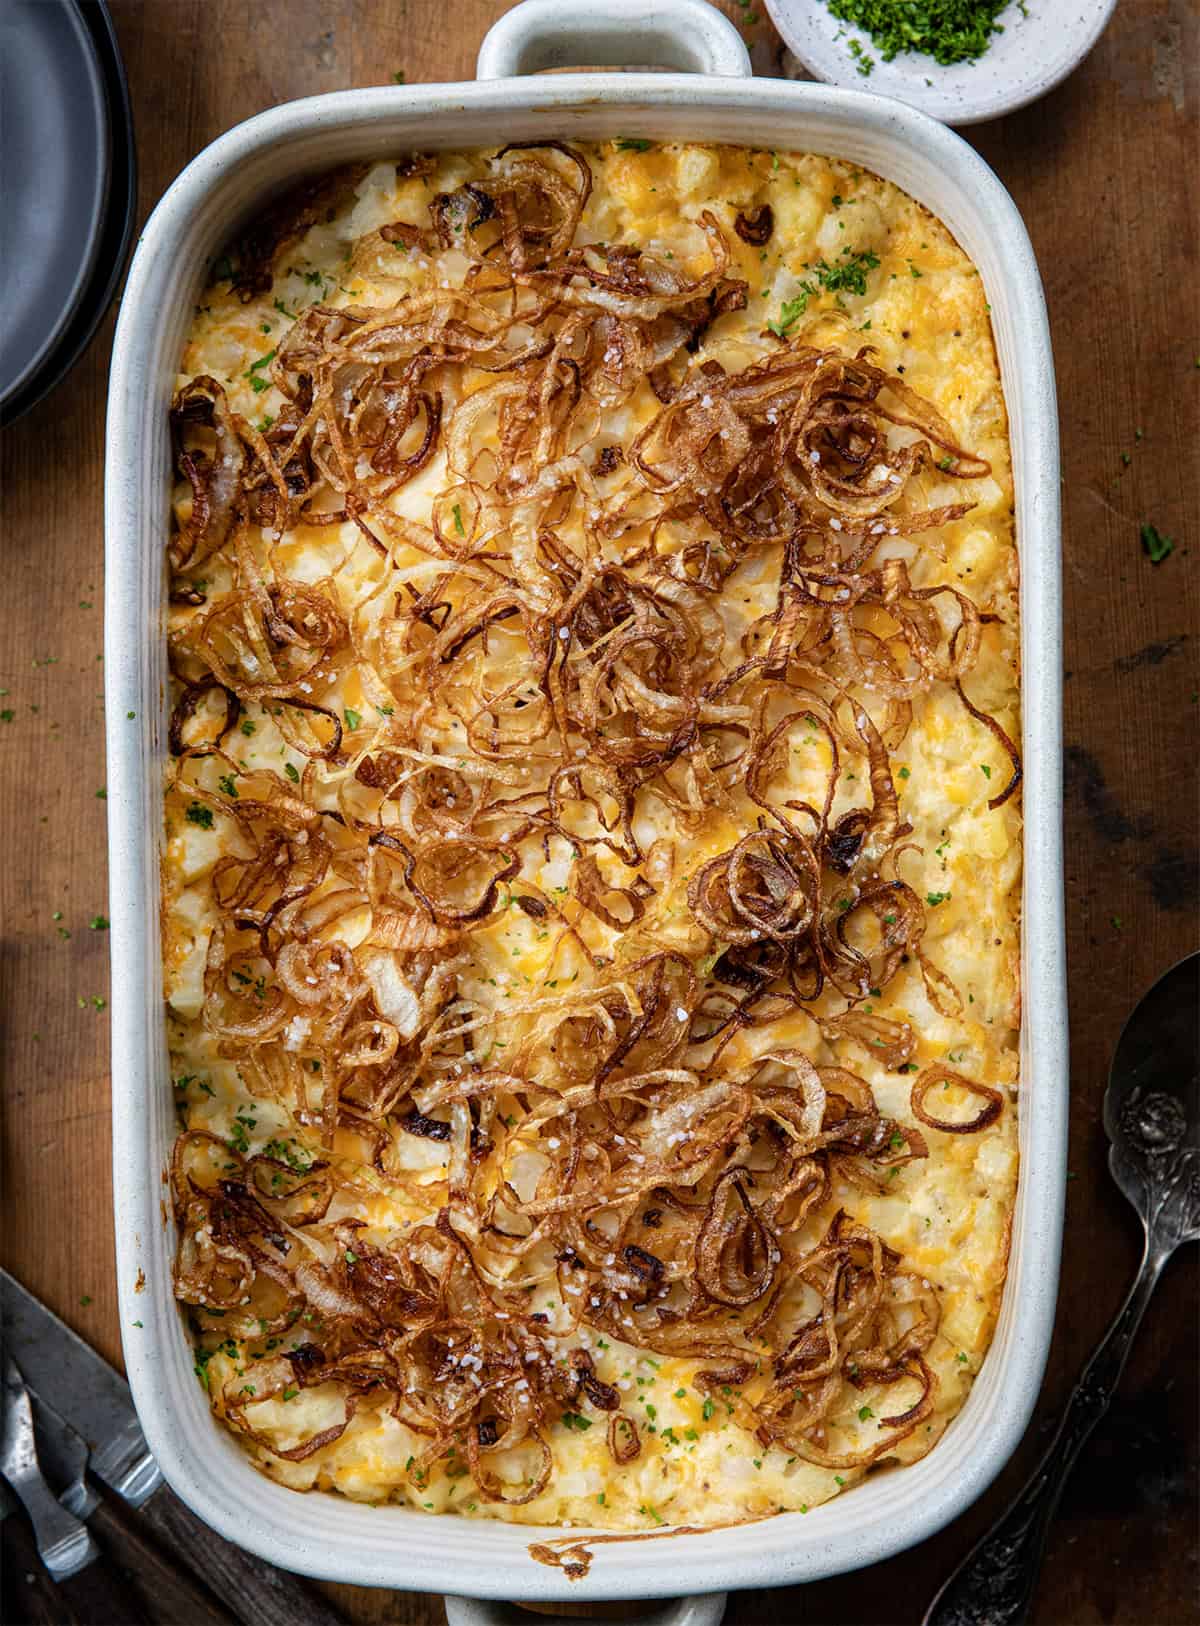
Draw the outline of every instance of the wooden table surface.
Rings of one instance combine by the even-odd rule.
[[[968,134],[1014,195],[1032,234],[1048,292],[1059,382],[1065,509],[1066,815],[1073,1105],[1067,1228],[1056,1334],[1039,1412],[1005,1477],[947,1532],[884,1566],[799,1591],[734,1596],[728,1621],[916,1622],[936,1585],[1025,1474],[1078,1369],[1117,1306],[1139,1253],[1135,1220],[1106,1173],[1099,1102],[1122,1020],[1142,990],[1197,942],[1197,601],[1200,386],[1197,118],[1200,18],[1190,0],[1123,0],[1097,49],[1069,81],[1033,107]],[[120,1361],[109,1195],[109,1077],[107,967],[102,695],[102,459],[111,317],[68,382],[3,438],[3,559],[6,584],[0,638],[3,863],[0,867],[0,1009],[3,1013],[2,1262],[113,1361]],[[139,154],[142,218],[192,155],[235,122],[283,100],[350,86],[470,78],[481,34],[506,5],[490,0],[116,0],[112,7],[130,75]],[[1114,1407],[1070,1485],[1049,1547],[1035,1619],[1044,1625],[1174,1626],[1197,1619],[1197,1252],[1191,1249],[1167,1269]],[[353,1620],[427,1625],[444,1619],[438,1599],[331,1587]],[[728,0],[762,74],[786,72],[782,48],[768,21]],[[1157,567],[1141,551],[1139,528],[1148,521],[1175,544]]]

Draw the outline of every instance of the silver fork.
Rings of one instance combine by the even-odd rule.
[[[3,1411],[0,1432],[0,1473],[23,1505],[32,1523],[39,1553],[50,1575],[58,1582],[75,1575],[98,1558],[100,1553],[84,1524],[59,1503],[43,1477],[38,1461],[29,1393],[20,1372],[7,1352],[3,1364]]]

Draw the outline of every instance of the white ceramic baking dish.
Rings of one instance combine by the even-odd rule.
[[[753,79],[738,33],[702,0],[528,0],[495,24],[479,55],[479,82],[346,91],[281,106],[249,120],[210,145],[171,186],[147,225],[130,271],[115,341],[108,418],[106,514],[106,681],[111,897],[114,1177],[121,1318],[129,1376],[148,1441],[173,1489],[221,1534],[287,1569],[362,1585],[536,1600],[668,1597],[685,1585],[693,1593],[797,1583],[875,1562],[936,1532],[986,1488],[1020,1439],[1040,1385],[1053,1319],[1064,1199],[1067,1077],[1060,802],[1060,565],[1058,448],[1053,369],[1042,290],[1025,228],[1003,186],[962,139],[920,113],[867,94],[805,83]],[[263,1478],[211,1418],[170,1288],[174,1237],[167,1217],[165,1167],[176,1126],[161,1014],[158,863],[167,694],[163,617],[169,474],[167,407],[194,301],[210,259],[266,196],[306,172],[413,148],[463,148],[537,137],[600,138],[632,133],[644,138],[686,138],[815,151],[848,158],[899,184],[944,220],[980,269],[990,302],[1011,423],[1020,554],[1024,688],[1025,862],[1020,1183],[1007,1284],[995,1340],[966,1406],[929,1457],[899,1471],[882,1471],[828,1506],[700,1536],[599,1546],[588,1577],[576,1582],[528,1557],[529,1528],[296,1494]],[[689,72],[517,76],[577,62],[652,64]]]

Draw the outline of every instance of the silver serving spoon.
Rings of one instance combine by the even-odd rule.
[[[1165,1263],[1180,1244],[1200,1238],[1200,956],[1198,952],[1178,963],[1144,995],[1125,1025],[1116,1049],[1103,1107],[1111,1174],[1139,1214],[1146,1236],[1141,1268],[1122,1307],[1078,1381],[1051,1442],[1021,1493],[945,1584],[924,1616],[923,1626],[1014,1626],[1027,1620],[1038,1578],[1047,1532],[1067,1478],[1083,1446],[1111,1402],[1139,1325]]]

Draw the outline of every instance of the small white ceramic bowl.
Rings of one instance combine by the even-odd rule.
[[[816,79],[897,99],[951,125],[967,125],[1005,114],[1036,100],[1060,83],[1094,47],[1115,8],[1116,0],[1026,0],[1024,14],[1019,0],[1013,0],[997,19],[1004,31],[993,36],[986,52],[978,60],[942,67],[928,55],[906,52],[885,63],[867,33],[833,16],[824,0],[765,0],[766,7],[786,45]],[[850,46],[855,39],[875,65],[865,76]]]

